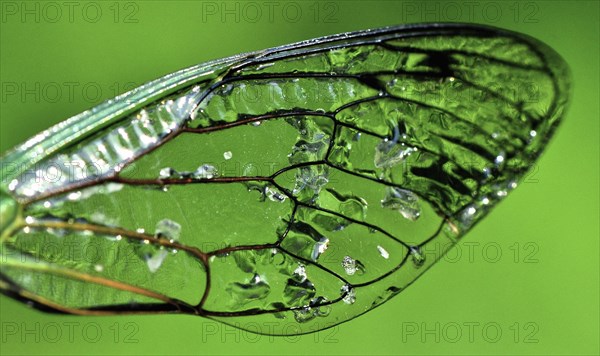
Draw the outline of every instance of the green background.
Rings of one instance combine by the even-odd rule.
[[[572,68],[574,86],[569,114],[545,153],[521,186],[462,241],[458,248],[432,268],[420,281],[381,307],[343,325],[311,335],[281,338],[255,335],[192,316],[95,317],[53,316],[34,311],[5,297],[0,297],[0,354],[152,354],[161,353],[198,354],[599,354],[599,345],[599,61],[599,1],[473,1],[469,2],[323,1],[262,1],[248,2],[198,1],[64,2],[2,2],[0,18],[0,150],[4,151],[46,128],[138,84],[203,61],[335,33],[409,22],[453,21],[485,23],[529,34],[547,43],[563,55]]]

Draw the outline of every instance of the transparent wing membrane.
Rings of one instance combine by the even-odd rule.
[[[2,157],[0,288],[5,294],[46,311],[80,314],[149,313],[185,313],[208,317],[255,332],[273,334],[296,334],[316,331],[351,319],[385,302],[416,280],[515,187],[545,146],[564,113],[570,87],[567,66],[553,50],[532,38],[498,29],[472,25],[432,24],[379,29],[332,36],[228,58],[183,70],[133,90],[38,135]]]

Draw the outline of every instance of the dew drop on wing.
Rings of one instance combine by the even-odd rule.
[[[341,292],[344,296],[342,299],[344,303],[349,304],[354,304],[356,300],[356,293],[354,288],[346,284],[347,285],[342,286],[341,288]]]
[[[239,309],[244,308],[245,305],[250,302],[266,299],[271,292],[271,287],[259,274],[255,273],[249,281],[245,283],[235,282],[229,284],[225,290],[230,295],[231,299],[230,303],[232,308]]]
[[[152,274],[158,271],[170,253],[177,253],[176,249],[169,250],[167,247],[153,243],[149,240],[144,240],[140,241],[133,241],[132,243],[136,244],[135,249],[137,255],[146,263],[148,269]],[[181,225],[174,221],[168,219],[164,219],[157,222],[155,229],[155,237],[160,240],[164,240],[168,242],[173,243],[179,239],[181,232]],[[145,233],[144,229],[138,229],[137,233]]]
[[[410,190],[407,190],[396,187],[386,187],[386,192],[384,198],[381,202],[382,207],[397,211],[405,218],[412,221],[416,221],[419,217],[421,213],[421,208],[418,196]]]
[[[215,166],[208,164],[202,164],[196,171],[192,173],[192,177],[195,179],[211,179],[215,178],[218,174],[217,168]]]
[[[385,259],[389,259],[389,253],[386,249],[379,245],[378,244],[377,249],[378,251],[381,256]]]
[[[351,276],[352,275],[357,274],[361,275],[365,272],[365,268],[364,266],[360,261],[356,260],[349,256],[345,256],[341,261],[341,265],[344,269],[347,275]]]
[[[177,173],[174,169],[169,167],[164,167],[166,168],[162,168],[159,172],[159,178],[162,179],[168,179],[173,177],[178,174]]]
[[[282,203],[286,201],[287,197],[286,195],[282,194],[276,190],[272,189],[267,186],[264,190],[264,194],[272,201]]]
[[[421,267],[425,264],[426,258],[424,254],[422,252],[420,247],[416,246],[412,246],[411,248],[410,246],[410,252],[412,259],[413,262],[416,267]]]
[[[315,244],[312,251],[311,258],[313,261],[317,261],[321,254],[322,254],[327,250],[329,243],[329,239],[325,237],[321,237]]]
[[[168,219],[164,219],[159,221],[156,225],[155,234],[157,238],[163,238],[170,241],[171,243],[179,240],[182,228],[180,224],[172,220]]]

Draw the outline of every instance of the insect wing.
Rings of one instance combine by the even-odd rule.
[[[181,312],[201,315],[243,327],[250,321],[270,326],[253,332],[293,335],[318,330],[349,320],[377,306],[402,291],[434,263],[518,184],[546,145],[565,111],[569,89],[568,67],[554,51],[532,37],[477,25],[432,24],[396,27],[336,35],[224,59],[182,70],[118,97],[39,134],[3,157],[2,194],[2,254],[0,286],[5,294],[46,310],[80,314]]]

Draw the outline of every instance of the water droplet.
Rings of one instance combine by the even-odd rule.
[[[104,270],[104,266],[100,264],[96,264],[94,267],[94,270],[97,272],[102,272]]]
[[[232,157],[232,152],[230,151],[225,151],[223,155],[225,160],[230,160]]]
[[[496,157],[494,162],[497,166],[501,165],[504,161],[505,159],[504,154],[500,153],[502,154],[500,154]]]
[[[168,240],[172,242],[178,240],[180,236],[181,230],[181,225],[171,220],[167,219],[163,219],[156,224],[155,233],[156,238],[163,238]]]
[[[295,320],[300,323],[304,323],[311,320],[315,319],[317,317],[325,317],[329,315],[331,311],[331,307],[328,305],[321,305],[327,302],[327,298],[319,296],[310,300],[309,305],[293,310]]]
[[[270,286],[259,274],[255,273],[249,281],[244,283],[236,282],[231,283],[226,287],[226,291],[231,295],[231,303],[234,308],[237,309],[244,307],[247,303],[267,298],[271,290]]]
[[[217,168],[212,165],[208,164],[204,164],[199,167],[193,174],[193,178],[198,179],[211,179],[217,176]]]
[[[324,317],[329,315],[331,311],[331,309],[330,305],[322,305],[326,303],[327,303],[327,298],[321,296],[317,296],[319,297],[314,298],[309,302],[309,306],[315,311],[315,315],[320,317]]]
[[[406,146],[406,145],[397,143],[395,138],[390,141],[384,138],[377,147],[375,153],[374,159],[374,163],[377,168],[389,168],[394,166],[402,162],[409,156],[414,152],[418,150],[415,148]]]
[[[272,264],[276,266],[279,266],[284,264],[285,262],[285,258],[284,254],[279,252],[277,249],[273,249],[272,256]]]
[[[424,264],[426,259],[419,246],[411,246],[410,249],[410,253],[412,257],[413,262],[417,268],[422,267]]]
[[[286,319],[287,316],[285,311],[287,307],[284,303],[278,302],[274,302],[270,304],[270,309],[278,310],[282,310],[281,311],[273,313],[272,315],[277,319]]]
[[[81,191],[76,191],[78,192],[72,192],[68,194],[67,199],[72,201],[76,201],[76,200],[80,199],[81,195],[82,195]]]
[[[168,255],[168,251],[162,246],[158,246],[153,244],[147,239],[138,242],[135,246],[135,251],[139,258],[146,262],[147,268],[151,273],[155,273],[161,266],[165,259]]]
[[[22,188],[22,194],[24,194],[26,196],[31,197],[36,194],[36,191],[33,189],[28,188],[24,188],[23,190]]]
[[[257,66],[256,69],[257,71],[261,71],[262,70],[270,67],[274,65],[276,63],[270,62],[272,63],[264,63]]]
[[[299,309],[294,309],[293,311],[295,320],[299,323],[304,323],[309,321],[315,318],[315,315],[311,307],[307,306],[306,306]]]
[[[58,237],[64,237],[71,233],[71,232],[65,229],[57,228],[47,228],[46,231],[51,234]]]
[[[317,261],[321,254],[322,254],[327,250],[329,242],[329,238],[321,237],[319,241],[315,243],[311,256],[311,257],[313,261]]]
[[[20,182],[16,179],[14,179],[9,183],[8,188],[10,191],[14,191],[18,185],[19,183]]]
[[[411,191],[395,187],[386,187],[386,194],[384,198],[381,202],[382,207],[398,211],[403,217],[412,221],[416,221],[419,217],[421,212],[420,204],[418,200],[418,196]]]
[[[488,179],[492,177],[492,169],[488,167],[484,167],[482,171],[485,179]]]
[[[293,194],[303,201],[309,201],[317,197],[325,185],[329,184],[329,171],[328,167],[316,166],[309,166],[307,167],[301,167],[296,174],[296,181],[295,186],[292,192]]]
[[[104,186],[105,190],[104,194],[108,194],[112,193],[117,192],[123,189],[124,185],[123,184],[115,183],[109,183]]]
[[[381,245],[380,247],[378,244],[377,249],[382,257],[385,259],[387,259],[389,258],[389,254],[387,250],[385,250]]]
[[[300,281],[303,281],[307,279],[306,270],[305,271],[305,266],[301,264],[299,264],[297,268],[294,270],[293,274],[298,277]]]
[[[291,277],[287,281],[284,291],[284,297],[288,306],[299,306],[306,305],[310,299],[314,297],[316,290],[314,285],[307,277],[304,265],[295,270]]]
[[[155,273],[161,266],[168,254],[166,250],[165,249],[161,247],[154,253],[146,257],[146,261],[148,268],[150,272]]]
[[[459,237],[460,231],[456,224],[455,224],[451,221],[447,220],[446,222],[445,231],[447,234],[453,238]]]
[[[402,291],[402,288],[399,288],[394,286],[390,286],[387,290],[383,292],[380,296],[376,297],[372,304],[372,307],[379,305],[388,300]]]
[[[177,173],[175,170],[169,167],[165,167],[167,168],[162,168],[159,173],[159,178],[162,179],[168,179],[174,177]]]
[[[272,201],[283,203],[287,199],[287,195],[282,194],[278,191],[270,188],[269,187],[265,187],[265,195]]]
[[[338,202],[339,206],[336,210],[345,216],[356,220],[363,221],[366,219],[368,204],[363,198],[352,194],[342,194],[331,188],[327,188],[326,191],[332,195]]]
[[[353,275],[358,272],[358,274],[363,274],[365,270],[364,266],[360,261],[356,260],[349,256],[345,256],[342,261],[341,264],[345,271],[347,275]]]
[[[347,304],[351,304],[355,303],[356,299],[356,294],[354,288],[346,284],[347,285],[342,286],[341,288],[341,292],[344,296],[342,300],[343,300],[343,302]]]
[[[492,203],[496,198],[493,196],[489,197],[485,196],[482,199],[464,207],[461,211],[456,214],[457,222],[457,229],[460,233],[464,233],[466,231],[479,219],[488,211]],[[496,194],[500,198],[500,194],[506,194],[506,191],[497,191]]]

